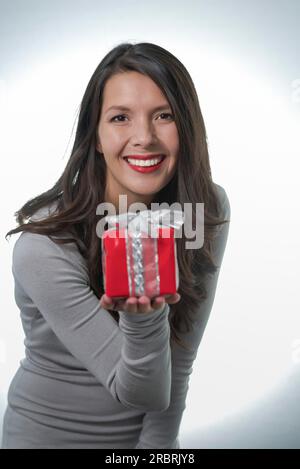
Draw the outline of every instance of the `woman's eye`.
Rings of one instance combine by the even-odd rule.
[[[115,116],[110,120],[113,121],[117,118],[120,117],[127,117],[124,115],[116,115],[118,116]],[[122,121],[116,121],[119,122],[124,122]]]
[[[163,113],[159,115],[163,116],[161,115],[167,116],[171,116],[169,117],[173,118],[173,115],[169,113]]]
[[[114,116],[111,120],[111,122],[123,122],[123,120],[119,121],[121,120],[116,120],[118,121],[114,120],[120,117],[122,118],[127,116],[123,115],[116,115],[118,116]],[[172,114],[168,113],[163,113],[159,115],[162,116],[170,116],[172,120],[173,118]],[[164,118],[163,120],[165,120]]]

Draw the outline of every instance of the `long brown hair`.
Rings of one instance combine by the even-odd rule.
[[[188,349],[176,332],[189,331],[191,323],[199,305],[207,296],[203,282],[206,275],[217,270],[212,258],[211,243],[215,227],[230,220],[220,220],[221,208],[216,189],[212,180],[205,126],[193,81],[183,64],[167,50],[155,44],[149,43],[121,43],[110,51],[99,64],[90,79],[81,102],[74,144],[69,159],[61,176],[52,188],[28,201],[15,213],[16,220],[19,226],[9,231],[5,237],[23,231],[47,235],[56,243],[61,244],[75,242],[81,254],[86,260],[89,270],[90,286],[99,299],[104,292],[101,265],[101,241],[96,232],[96,226],[101,216],[95,216],[98,203],[104,202],[104,195],[106,176],[106,165],[96,148],[96,134],[102,106],[104,86],[107,80],[115,74],[128,71],[136,71],[149,76],[160,88],[166,97],[172,109],[179,136],[179,155],[176,173],[172,179],[155,197],[155,202],[179,203],[183,207],[185,203],[191,203],[194,221],[196,203],[204,202],[204,246],[200,249],[185,249],[186,237],[176,238],[179,275],[180,280],[178,291],[182,297],[179,302],[170,306],[171,340]],[[40,221],[26,221],[38,210],[53,203],[57,204],[56,209],[51,215]],[[59,239],[51,237],[66,232],[71,236]],[[118,321],[118,311],[111,311],[112,316]]]

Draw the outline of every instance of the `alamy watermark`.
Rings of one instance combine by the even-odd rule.
[[[184,203],[184,210],[180,203],[176,202],[171,205],[165,202],[160,204],[155,202],[151,203],[150,211],[145,203],[139,202],[133,203],[128,207],[126,194],[119,195],[119,208],[117,213],[114,204],[107,202],[99,203],[96,210],[96,215],[106,215],[97,223],[96,230],[97,236],[101,238],[105,230],[105,226],[108,222],[110,228],[114,229],[117,225],[115,224],[121,222],[123,227],[126,227],[143,232],[146,236],[153,237],[157,237],[157,221],[162,219],[162,225],[166,228],[174,226],[174,238],[182,238],[184,229],[184,234],[187,239],[193,239],[193,241],[185,241],[185,249],[198,249],[202,247],[204,243],[204,203]],[[125,230],[124,234],[115,232],[112,232],[112,237],[125,237]],[[195,212],[195,230],[193,227],[193,204]],[[168,231],[170,230],[165,230],[165,237],[169,236]],[[112,217],[109,223],[107,217]],[[141,212],[145,212],[143,217]]]

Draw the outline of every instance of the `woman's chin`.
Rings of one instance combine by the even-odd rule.
[[[145,190],[145,187],[139,187],[139,185],[127,185],[127,191],[126,189],[127,199],[128,206],[131,203],[143,203],[146,205],[150,204],[152,200],[154,200],[155,196],[160,189],[155,187],[151,190]]]

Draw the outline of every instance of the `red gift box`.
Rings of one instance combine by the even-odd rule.
[[[174,228],[171,226],[167,227],[158,227],[157,232],[157,236],[153,238],[144,234],[138,239],[141,255],[140,262],[135,258],[134,240],[126,228],[109,229],[102,234],[102,261],[103,279],[105,292],[109,297],[118,298],[126,298],[132,296],[138,297],[144,295],[152,298],[156,296],[174,294],[178,288],[179,280],[176,244],[174,236]],[[135,281],[135,275],[141,275],[141,271],[143,276],[138,278],[142,282],[143,288],[140,288],[140,283]]]

